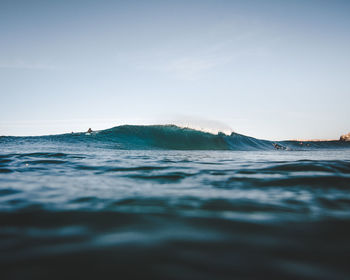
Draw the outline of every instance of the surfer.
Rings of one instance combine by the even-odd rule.
[[[87,132],[88,133],[92,133],[93,132],[91,128],[89,128]]]
[[[285,150],[287,149],[283,146],[279,144],[275,143],[273,143],[274,148],[278,150]]]

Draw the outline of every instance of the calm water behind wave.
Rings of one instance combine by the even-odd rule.
[[[0,145],[0,264],[2,279],[60,279],[64,278],[177,279],[349,279],[348,255],[350,251],[350,149],[297,151],[182,151],[160,150],[120,150],[102,145],[60,142],[46,140],[8,139]]]

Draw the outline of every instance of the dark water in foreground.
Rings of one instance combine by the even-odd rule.
[[[6,138],[0,138],[0,265],[1,279],[82,279],[86,278],[129,279],[349,279],[350,225],[350,150],[346,147],[334,149],[286,150],[265,149],[240,151],[229,150],[219,151],[209,150],[193,151],[143,149],[139,150],[117,149],[114,145],[90,141],[43,138]]]

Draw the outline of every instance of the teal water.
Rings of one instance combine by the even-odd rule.
[[[347,257],[350,250],[350,150],[347,142],[270,142],[240,135],[214,135],[173,126],[161,127],[123,126],[88,135],[81,133],[39,137],[0,137],[0,257],[1,279],[60,279],[64,278],[179,279],[348,279],[350,271]]]

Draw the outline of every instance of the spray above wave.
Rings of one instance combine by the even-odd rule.
[[[34,141],[39,140],[46,140],[72,143],[103,144],[118,149],[153,149],[176,150],[275,150],[300,150],[314,148],[346,148],[350,147],[350,142],[338,141],[320,141],[316,142],[310,141],[271,141],[258,139],[232,132],[230,136],[223,133],[214,134],[189,128],[184,128],[173,125],[150,125],[146,126],[140,125],[123,125],[108,129],[89,133],[76,133],[46,136],[36,137],[0,137],[0,141],[11,141],[14,139],[26,140],[30,139]]]

